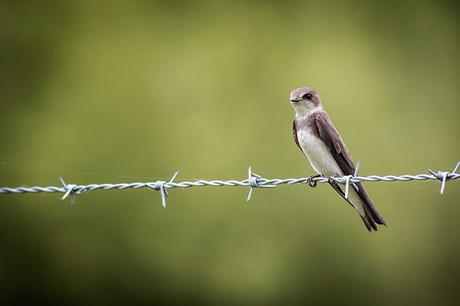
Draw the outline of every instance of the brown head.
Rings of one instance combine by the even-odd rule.
[[[290,95],[290,100],[291,104],[296,112],[296,115],[303,116],[315,111],[321,110],[322,108],[321,100],[319,94],[311,88],[304,87],[293,90]]]

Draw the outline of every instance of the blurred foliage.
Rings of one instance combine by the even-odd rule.
[[[0,3],[0,127],[3,135],[0,153],[0,186],[57,185],[59,176],[72,183],[128,182],[165,179],[180,169],[179,179],[244,178],[249,165],[265,177],[296,177],[314,174],[290,136],[293,112],[287,100],[290,90],[305,85],[319,90],[327,110],[357,160],[361,161],[361,174],[397,174],[426,172],[426,168],[450,170],[459,158],[460,30],[457,4],[445,1],[81,1],[9,1]],[[407,305],[458,304],[457,282],[460,271],[459,216],[460,189],[457,182],[448,183],[443,197],[436,182],[368,184],[368,190],[390,226],[370,235],[354,212],[325,184],[315,189],[297,186],[255,191],[252,202],[245,204],[246,188],[172,189],[167,208],[162,210],[159,193],[146,190],[98,192],[78,196],[76,208],[60,200],[57,194],[0,195],[0,301],[3,305],[27,300],[63,304],[97,303],[228,304],[300,304]]]

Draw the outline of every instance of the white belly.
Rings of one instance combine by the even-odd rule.
[[[307,157],[313,169],[319,174],[321,174],[327,177],[332,176],[343,176],[342,172],[339,167],[332,155],[323,141],[305,129],[303,129],[298,131],[297,136],[302,150]]]

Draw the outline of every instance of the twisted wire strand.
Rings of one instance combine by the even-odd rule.
[[[251,198],[253,188],[262,187],[276,187],[282,185],[308,184],[312,187],[318,183],[327,183],[332,180],[340,184],[346,185],[346,195],[350,184],[361,182],[393,182],[422,181],[433,180],[441,181],[441,195],[444,191],[446,182],[460,179],[460,174],[456,173],[460,165],[459,161],[451,172],[441,171],[436,172],[429,170],[429,173],[423,173],[412,175],[408,174],[402,175],[388,175],[382,176],[378,175],[362,176],[357,175],[359,164],[357,165],[355,174],[341,177],[306,177],[300,178],[270,179],[264,178],[252,172],[250,167],[248,171],[248,178],[243,180],[204,180],[173,182],[179,172],[175,173],[170,181],[137,182],[131,183],[108,183],[83,185],[67,184],[61,179],[62,187],[46,186],[0,187],[0,194],[46,193],[64,193],[62,200],[70,196],[73,202],[75,195],[97,190],[118,190],[148,188],[161,192],[163,206],[166,207],[167,190],[177,188],[206,187],[249,187],[250,189],[247,200]]]

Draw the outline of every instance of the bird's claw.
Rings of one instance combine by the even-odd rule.
[[[307,184],[311,187],[315,187],[317,186],[317,182],[314,179],[322,176],[318,174],[319,175],[310,176],[307,180]]]

